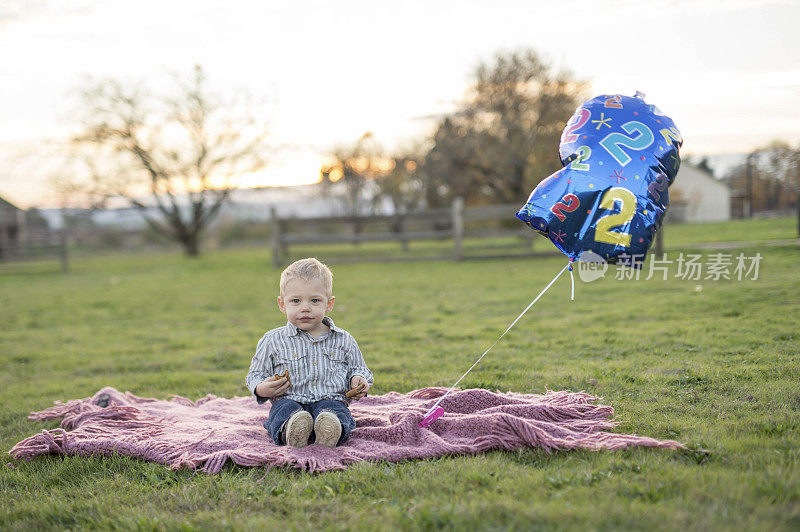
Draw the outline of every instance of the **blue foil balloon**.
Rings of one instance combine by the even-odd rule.
[[[676,177],[680,164],[679,149],[683,140],[673,121],[638,94],[634,97],[615,95],[602,95],[583,102],[569,120],[561,137],[559,151],[564,167],[539,183],[517,214],[518,218],[549,239],[572,260],[598,260],[597,256],[610,263],[622,263],[639,268],[669,206],[668,188]]]

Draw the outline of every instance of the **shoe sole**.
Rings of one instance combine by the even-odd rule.
[[[316,444],[334,448],[337,444],[342,432],[342,427],[338,417],[333,414],[324,412],[318,415],[314,424],[315,442]]]
[[[308,441],[312,430],[312,417],[308,412],[302,411],[291,416],[286,425],[286,445],[294,447],[304,447],[308,445]]]

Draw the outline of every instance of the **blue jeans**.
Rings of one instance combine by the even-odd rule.
[[[326,411],[334,413],[338,418],[342,426],[342,433],[337,445],[341,443],[348,438],[351,431],[355,428],[356,424],[348,408],[343,402],[335,400],[323,400],[308,404],[302,404],[287,398],[281,398],[274,402],[271,407],[268,419],[263,424],[270,436],[277,445],[285,445],[282,432],[284,425],[292,415],[301,410],[309,412],[315,422],[319,413]],[[311,444],[314,440],[314,435],[312,431]]]

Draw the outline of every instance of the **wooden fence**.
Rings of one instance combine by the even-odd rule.
[[[272,208],[272,254],[274,267],[280,267],[290,262],[290,248],[299,246],[308,251],[309,247],[333,244],[351,244],[357,248],[363,243],[396,242],[401,254],[380,253],[369,257],[369,250],[363,249],[349,258],[328,258],[332,262],[355,261],[438,260],[459,260],[475,258],[513,257],[551,255],[553,251],[534,253],[532,247],[536,233],[513,216],[519,208],[519,204],[465,207],[462,198],[456,198],[450,208],[433,209],[396,215],[352,216],[338,216],[315,218],[279,218]],[[453,241],[438,247],[434,255],[424,255],[413,252],[411,242],[434,241]],[[468,238],[472,242],[483,239],[487,245],[471,248],[469,253],[465,252],[465,242]],[[505,239],[506,243],[495,243],[498,239]]]
[[[66,273],[69,269],[68,249],[65,230],[61,230],[55,235],[24,236],[18,239],[0,239],[0,265],[5,264],[22,263],[30,261],[50,260],[55,259],[59,261],[61,270]]]

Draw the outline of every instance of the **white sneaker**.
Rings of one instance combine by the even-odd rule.
[[[337,416],[330,412],[321,412],[317,417],[314,423],[315,443],[319,445],[330,447],[335,447],[337,444],[342,432],[342,426]]]
[[[312,416],[304,410],[300,410],[292,415],[286,423],[284,430],[285,432],[285,441],[287,446],[298,447],[304,447],[308,445],[308,441],[312,430]]]

